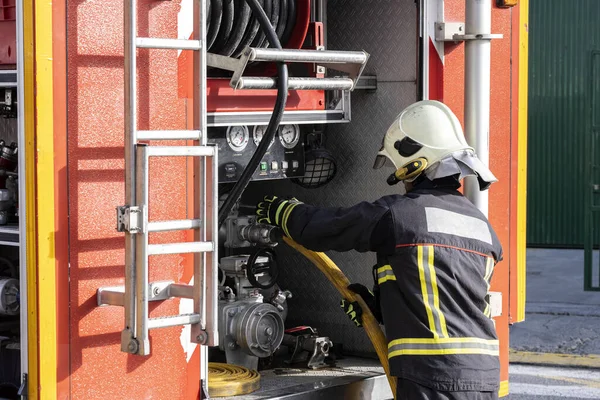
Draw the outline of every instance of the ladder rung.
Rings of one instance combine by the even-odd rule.
[[[158,244],[148,245],[148,255],[177,254],[194,253],[198,253],[211,252],[215,249],[212,242],[184,242],[182,243]]]
[[[198,156],[214,156],[215,152],[215,146],[144,146],[143,149],[147,152],[148,156]]]
[[[175,130],[153,131],[142,130],[136,132],[137,140],[201,140],[201,131],[197,130]]]
[[[169,287],[169,295],[172,297],[193,299],[193,293],[194,287],[190,285],[178,284],[171,284]]]
[[[138,37],[136,40],[136,46],[139,48],[164,49],[187,50],[201,50],[201,45],[199,40],[170,39],[162,38],[155,38]]]
[[[167,231],[186,230],[199,228],[201,225],[201,219],[190,219],[186,220],[180,220],[160,221],[148,222],[148,232],[162,232]]]
[[[200,315],[196,314],[184,314],[182,315],[173,316],[154,318],[150,318],[148,321],[148,329],[153,329],[170,327],[191,324],[196,324],[200,322]]]
[[[282,50],[266,48],[250,48],[249,61],[261,61],[274,62],[279,61],[313,63],[342,63],[365,64],[369,58],[367,52],[347,51],[331,51],[309,50],[292,50],[288,49]]]
[[[351,78],[288,78],[288,86],[289,90],[351,90],[355,84]],[[238,80],[235,89],[275,89],[277,86],[277,82],[274,78],[262,77],[243,77]]]

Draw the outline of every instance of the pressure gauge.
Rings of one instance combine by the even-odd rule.
[[[232,126],[228,128],[226,135],[227,142],[233,151],[240,152],[244,150],[249,140],[249,129],[245,126]]]
[[[253,130],[253,140],[257,147],[259,145],[267,129],[267,126],[255,126]],[[273,144],[275,140],[274,136],[270,143],[268,148],[270,149]]]
[[[285,148],[290,149],[294,148],[298,144],[300,137],[300,130],[299,125],[285,125],[280,128],[279,136],[281,143]]]

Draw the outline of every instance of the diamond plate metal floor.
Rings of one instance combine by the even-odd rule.
[[[336,367],[316,370],[311,370],[296,368],[277,368],[269,370],[261,371],[261,389],[249,395],[235,396],[235,400],[293,399],[392,399],[392,394],[382,367],[376,360],[357,358],[346,358],[337,362]]]

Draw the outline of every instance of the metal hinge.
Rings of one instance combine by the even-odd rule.
[[[122,232],[126,232],[134,234],[142,232],[143,211],[142,208],[135,206],[120,206],[116,208],[117,214],[117,231]]]
[[[23,373],[22,379],[22,383],[18,391],[17,395],[24,399],[26,399],[28,396],[28,387],[27,383],[28,381],[28,377],[27,373]]]

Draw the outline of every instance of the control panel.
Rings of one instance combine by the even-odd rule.
[[[266,131],[267,126],[229,126],[231,127],[210,128],[208,142],[218,146],[219,168],[219,183],[225,183],[237,182],[259,145]],[[254,174],[252,180],[285,179],[305,176],[304,137],[299,125],[289,125],[281,125]]]

